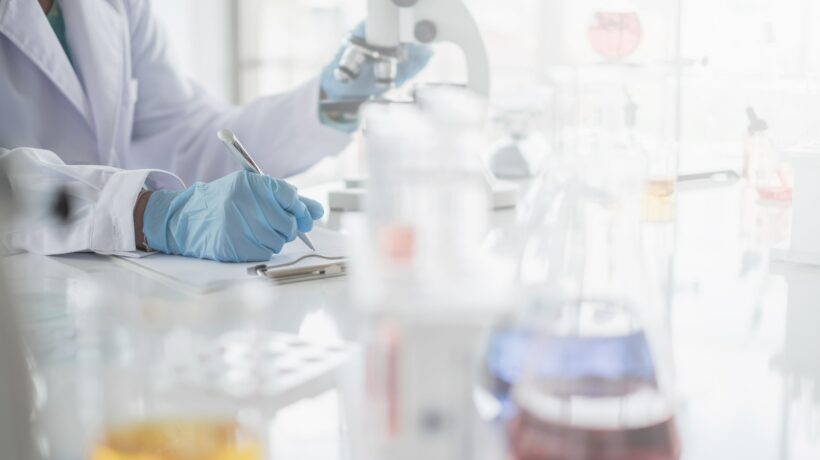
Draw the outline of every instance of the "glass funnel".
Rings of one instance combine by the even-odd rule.
[[[548,229],[546,266],[543,287],[526,314],[536,337],[530,343],[522,377],[512,391],[517,410],[508,427],[511,457],[518,460],[594,460],[677,459],[680,451],[674,419],[672,356],[665,304],[660,290],[646,273],[641,255],[640,235],[642,180],[639,163],[631,160],[626,152],[610,149],[605,156],[589,154],[569,168],[574,172],[557,192],[555,214]]]

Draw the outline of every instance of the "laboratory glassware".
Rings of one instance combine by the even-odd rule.
[[[419,105],[371,104],[364,110],[371,175],[366,217],[358,236],[352,270],[354,303],[362,317],[360,337],[365,347],[363,396],[359,398],[361,427],[354,443],[354,457],[364,459],[471,459],[477,456],[475,424],[479,421],[474,399],[480,343],[492,323],[508,302],[502,264],[493,264],[483,246],[489,211],[489,197],[478,148],[482,148],[483,103],[472,98],[467,91],[451,88],[429,89]]]
[[[643,181],[639,163],[626,159],[615,150],[607,150],[607,157],[593,154],[577,163],[578,167],[560,191],[560,204],[550,230],[553,234],[548,243],[547,269],[542,290],[527,312],[535,339],[529,341],[522,375],[512,392],[518,411],[509,423],[509,446],[512,458],[520,460],[677,459],[680,453],[675,417],[674,375],[666,306],[661,291],[644,272],[640,243],[640,201]]]
[[[675,219],[675,203],[677,184],[677,155],[678,147],[673,143],[653,142],[647,141],[641,145],[635,144],[634,147],[642,151],[646,160],[647,177],[644,182],[644,189],[642,195],[642,218],[645,222],[654,223],[672,223]]]
[[[746,111],[748,120],[747,134],[743,144],[744,153],[743,176],[752,182],[757,190],[760,199],[770,201],[792,201],[793,179],[790,169],[779,153],[770,136],[768,123],[759,117],[753,108],[749,107]]]
[[[251,283],[213,296],[197,296],[186,299],[127,299],[106,287],[92,284],[83,288],[95,313],[87,316],[86,328],[97,331],[100,359],[86,361],[80,368],[97,377],[89,381],[86,391],[98,393],[99,414],[91,424],[92,435],[87,457],[93,460],[131,460],[151,457],[160,460],[213,459],[236,460],[263,460],[265,453],[265,415],[252,398],[256,385],[253,353],[263,353],[269,323],[265,306],[270,304],[270,285]]]
[[[494,175],[499,178],[518,179],[532,178],[540,172],[549,153],[549,144],[541,126],[550,98],[550,92],[544,88],[524,90],[519,88],[518,97],[511,95],[499,99],[494,106],[493,120],[501,135],[492,148],[489,158],[489,166]]]
[[[367,105],[363,112],[367,133],[366,137],[370,175],[370,186],[366,200],[369,236],[363,249],[367,256],[360,259],[378,265],[372,272],[383,278],[386,284],[375,283],[356,292],[376,292],[379,285],[400,288],[407,285],[408,277],[414,278],[413,290],[419,287],[448,290],[453,277],[469,282],[483,253],[479,249],[486,234],[488,221],[489,195],[485,179],[485,169],[479,153],[486,145],[481,131],[486,111],[485,103],[465,90],[447,87],[426,89],[415,105],[374,102]],[[399,286],[391,286],[391,279],[395,277]]]
[[[642,152],[647,175],[643,187],[643,217],[647,222],[667,223],[673,221],[681,126],[681,79],[683,64],[680,54],[680,0],[645,2],[630,0],[545,0],[546,8],[551,12],[545,32],[546,52],[544,68],[554,91],[553,128],[554,150],[560,154],[571,155],[584,148],[591,138],[604,137],[613,139],[622,147]]]

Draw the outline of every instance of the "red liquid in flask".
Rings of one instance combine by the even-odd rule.
[[[550,384],[522,392],[521,411],[510,423],[509,432],[511,459],[516,460],[677,460],[680,455],[680,447],[671,407],[653,384],[635,381],[588,381],[562,382],[558,385]],[[568,388],[578,389],[580,394],[567,393]]]

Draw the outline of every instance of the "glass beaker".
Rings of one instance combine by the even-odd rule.
[[[678,459],[680,450],[674,418],[672,357],[666,307],[659,288],[645,275],[640,244],[640,197],[643,190],[639,166],[615,152],[608,152],[608,159],[581,159],[576,167],[584,175],[576,174],[562,187],[558,214],[552,226],[553,236],[549,242],[548,268],[543,288],[529,314],[537,338],[530,342],[523,376],[512,392],[518,411],[509,424],[510,456],[517,460],[591,460]]]
[[[115,293],[103,287],[92,288],[98,312],[97,324],[92,326],[99,330],[100,360],[87,366],[88,371],[98,373],[97,388],[90,390],[99,392],[100,416],[95,424],[88,456],[91,460],[263,460],[265,451],[264,418],[254,399],[259,380],[254,353],[262,353],[266,324],[263,307],[268,301],[269,287],[261,283],[251,284],[216,295],[173,300],[119,300]]]

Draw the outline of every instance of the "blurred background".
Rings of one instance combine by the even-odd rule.
[[[598,69],[616,66],[629,69],[630,77],[620,98],[638,114],[638,125],[679,147],[680,173],[722,169],[741,170],[743,142],[749,122],[747,107],[768,124],[770,136],[780,149],[814,140],[820,116],[820,31],[812,25],[820,22],[820,4],[812,0],[561,0],[466,0],[482,29],[491,57],[494,103],[508,98],[547,97],[544,118],[548,137],[554,140],[569,118],[581,123],[595,114],[582,114],[584,94],[591,90],[586,75],[599,75]],[[348,31],[364,17],[365,0],[176,0],[153,2],[155,13],[165,25],[182,70],[217,96],[232,103],[245,103],[259,96],[286,90],[316,75],[330,61]],[[422,80],[464,80],[463,59],[455,49],[441,48]],[[623,23],[616,37],[595,32],[595,13],[602,11],[636,11],[636,21]],[[338,174],[339,167],[319,166],[306,177]]]

